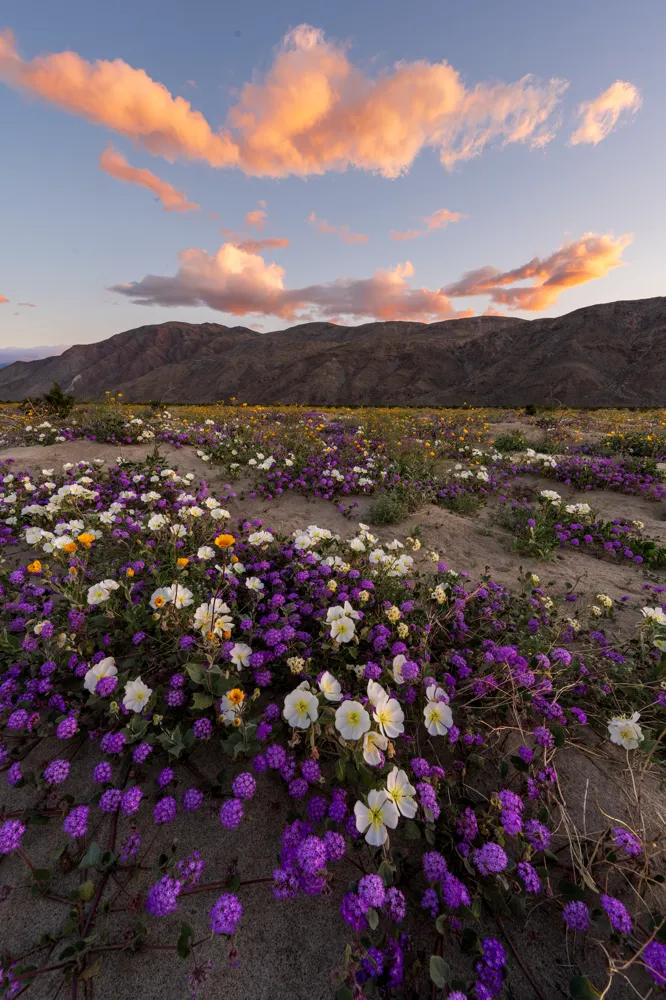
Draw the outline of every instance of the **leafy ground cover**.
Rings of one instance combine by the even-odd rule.
[[[293,924],[322,905],[333,978],[322,984],[308,968],[293,996],[364,997],[645,996],[666,986],[666,923],[660,783],[664,774],[666,654],[665,548],[636,517],[604,517],[597,496],[658,511],[664,498],[659,453],[646,439],[662,433],[664,413],[497,413],[477,410],[309,411],[302,408],[125,408],[116,400],[53,417],[5,408],[1,497],[0,845],[2,986],[5,996],[111,996],[131,991],[129,960],[144,968],[169,958],[181,969],[182,995],[212,996],[230,990],[246,963],[262,961],[252,942],[266,924]],[[514,585],[450,561],[446,537],[416,523],[424,504],[460,527],[501,525],[500,543],[534,560],[575,559],[635,575],[635,600],[544,584],[540,574],[513,564]],[[58,447],[90,444],[117,444],[120,458],[50,463]],[[601,800],[589,778],[577,800],[575,789],[586,767],[607,763],[622,794]],[[288,522],[278,514],[288,498],[305,498],[335,526]],[[590,502],[563,497],[543,484],[550,479],[590,495]],[[263,825],[269,832],[269,849],[241,850]],[[548,978],[533,965],[539,937],[549,957]],[[178,453],[195,456],[206,476],[179,468]],[[276,996],[270,973],[251,995]],[[509,433],[520,454],[498,448]],[[408,535],[398,529],[408,515],[416,520]]]

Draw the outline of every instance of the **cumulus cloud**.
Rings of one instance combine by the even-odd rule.
[[[570,137],[570,145],[585,143],[598,144],[614,129],[624,112],[636,114],[642,103],[640,91],[632,84],[625,81],[617,80],[594,100],[583,102],[578,107],[576,116],[580,124]]]
[[[393,178],[407,171],[418,154],[426,147],[434,148],[446,169],[480,154],[490,144],[523,143],[539,149],[552,139],[558,126],[557,109],[568,83],[558,78],[541,83],[529,75],[511,83],[478,83],[468,89],[457,70],[446,62],[402,61],[372,77],[351,62],[345,45],[326,38],[321,30],[303,24],[286,34],[267,72],[244,85],[222,128],[216,130],[184,97],[176,97],[141,69],[135,69],[120,59],[89,62],[71,51],[24,59],[20,56],[11,32],[0,33],[0,78],[13,87],[49,101],[63,109],[126,136],[157,156],[204,161],[214,167],[237,167],[249,175],[277,177],[313,175],[355,167]]]
[[[229,243],[224,243],[214,256],[197,249],[184,250],[179,256],[179,269],[173,277],[148,275],[140,281],[113,286],[110,290],[129,297],[138,304],[166,306],[191,306],[202,305],[235,315],[258,314],[269,315],[292,321],[313,318],[336,318],[341,316],[387,320],[397,319],[427,321],[471,314],[472,309],[457,314],[449,299],[442,291],[411,287],[407,280],[415,273],[409,261],[387,270],[377,269],[373,276],[365,279],[343,278],[327,283],[292,289],[285,287],[283,268],[273,263],[267,264],[262,257]]]
[[[622,264],[621,255],[633,238],[628,234],[618,237],[588,233],[577,240],[566,243],[547,258],[536,258],[506,273],[488,265],[466,273],[457,281],[435,290],[411,286],[407,281],[415,275],[411,262],[407,261],[391,269],[377,269],[370,278],[340,278],[331,282],[292,289],[284,286],[285,269],[274,263],[267,263],[258,253],[231,242],[225,242],[213,256],[200,249],[187,249],[179,254],[179,268],[174,276],[147,275],[142,280],[113,286],[110,290],[126,296],[139,304],[169,307],[202,305],[235,315],[258,314],[275,316],[286,320],[347,317],[383,320],[409,319],[425,322],[474,315],[474,310],[456,311],[450,299],[483,296],[490,300],[487,315],[497,315],[496,305],[512,310],[539,311],[554,306],[563,291],[601,277]]]
[[[426,235],[434,229],[445,229],[450,222],[457,222],[466,217],[458,212],[452,212],[446,209],[439,209],[430,216],[421,218],[420,221],[425,225],[426,229],[409,229],[405,231],[391,231],[391,239],[404,241]]]
[[[109,144],[99,159],[99,167],[111,176],[119,180],[146,187],[154,192],[162,203],[164,210],[168,212],[185,212],[199,209],[199,204],[189,203],[185,195],[147,169],[132,167],[123,156],[119,153]]]
[[[56,345],[50,345],[31,347],[10,347],[0,348],[0,367],[4,367],[16,361],[28,361],[41,359],[62,354],[71,345],[65,344],[58,344]]]
[[[337,226],[331,225],[325,220],[317,218],[314,210],[308,218],[308,221],[315,226],[316,230],[321,234],[335,234],[342,242],[350,245],[366,243],[370,238],[366,235],[351,232],[350,227],[346,224]]]
[[[460,280],[444,287],[443,291],[452,298],[488,295],[492,303],[505,306],[511,310],[539,311],[553,306],[563,291],[604,276],[611,270],[622,265],[621,254],[632,241],[630,233],[616,238],[609,234],[586,233],[580,239],[566,243],[547,258],[535,257],[527,263],[515,269],[503,272],[492,266],[487,266],[465,273]],[[530,281],[531,285],[520,287],[508,287],[522,281]]]

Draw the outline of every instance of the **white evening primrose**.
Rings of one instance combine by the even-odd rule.
[[[378,703],[373,714],[374,719],[382,733],[383,733],[392,740],[404,732],[404,713],[398,701],[392,698],[387,698]]]
[[[152,693],[152,689],[143,682],[140,676],[133,681],[129,681],[125,687],[125,693],[123,699],[123,706],[129,711],[139,713],[144,710]]]
[[[644,607],[641,612],[644,617],[653,623],[662,624],[666,623],[666,615],[661,607]]]
[[[353,701],[345,701],[337,708],[335,716],[335,727],[345,740],[356,740],[362,737],[370,728],[370,716],[361,703]]]
[[[375,707],[381,702],[388,699],[389,695],[379,683],[371,679],[368,681],[367,690],[367,695],[371,705]]]
[[[608,724],[608,729],[611,742],[622,746],[626,749],[636,749],[644,739],[641,727],[638,723],[640,717],[640,713],[634,712],[631,717],[613,717]]]
[[[190,606],[193,602],[193,593],[187,588],[178,583],[173,583],[170,589],[172,601],[175,607],[179,609]]]
[[[394,766],[387,778],[386,790],[389,797],[395,804],[400,814],[406,818],[412,818],[416,815],[417,809],[417,804],[414,797],[416,790],[410,783],[406,772]]]
[[[304,682],[299,687],[286,696],[283,711],[283,715],[288,724],[293,728],[308,729],[312,723],[317,720],[319,707],[317,697],[309,690],[308,682]]]
[[[446,734],[453,724],[452,712],[448,704],[443,701],[429,701],[424,708],[424,718],[426,727],[429,734],[442,736]]]
[[[384,790],[373,790],[369,792],[367,805],[361,801],[357,801],[354,807],[357,830],[361,833],[365,833],[365,839],[371,846],[380,846],[384,844],[388,837],[387,827],[393,829],[398,825],[399,815],[397,807]]]
[[[231,659],[235,666],[240,667],[248,667],[250,658],[252,654],[252,649],[246,643],[235,643],[231,650]]]
[[[345,643],[351,641],[355,633],[355,624],[353,620],[345,615],[341,617],[336,618],[330,622],[330,636],[338,643]]]
[[[264,585],[262,581],[257,577],[250,577],[245,580],[245,584],[246,588],[253,591],[258,592],[262,591],[264,589]]]
[[[173,597],[172,588],[170,587],[165,588],[163,587],[155,590],[151,596],[150,601],[150,606],[155,610],[159,610],[167,604],[172,602]]]
[[[106,657],[90,668],[84,676],[84,689],[93,694],[98,681],[105,677],[112,677],[117,675],[117,669],[114,657]]]
[[[209,546],[202,546],[197,550],[197,555],[200,560],[205,561],[215,558],[215,553],[213,549]]]
[[[340,683],[330,672],[325,671],[319,680],[318,685],[327,701],[337,702],[341,701],[342,696]]]
[[[379,766],[383,761],[382,752],[386,750],[388,743],[388,738],[382,733],[371,730],[364,734],[363,749],[363,757],[367,764],[371,766]]]

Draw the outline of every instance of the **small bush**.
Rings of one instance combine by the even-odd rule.
[[[524,451],[527,446],[527,441],[523,434],[518,431],[499,435],[494,441],[494,446],[500,453]]]
[[[33,410],[45,415],[56,415],[61,418],[66,418],[71,412],[76,402],[75,396],[65,394],[58,382],[54,382],[50,390],[42,396],[34,400],[26,399],[22,404],[22,408]]]

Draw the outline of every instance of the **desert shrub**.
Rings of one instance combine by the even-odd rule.
[[[500,453],[519,452],[524,450],[527,446],[527,441],[524,435],[520,432],[512,432],[499,435],[494,439],[494,446]]]
[[[44,416],[51,415],[63,419],[67,418],[72,411],[76,403],[76,396],[65,394],[58,382],[54,382],[50,390],[42,396],[34,399],[25,399],[21,405],[25,411],[32,411]]]

